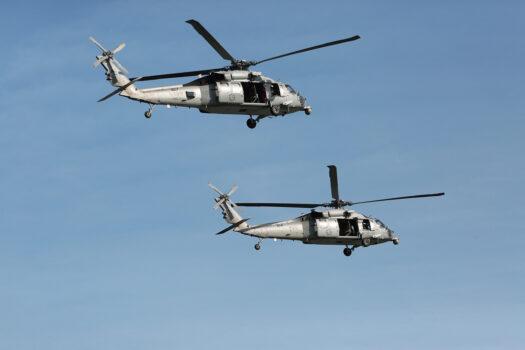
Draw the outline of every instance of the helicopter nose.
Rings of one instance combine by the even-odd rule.
[[[306,103],[306,98],[299,93],[296,95],[298,95],[300,103],[302,107],[305,107]]]

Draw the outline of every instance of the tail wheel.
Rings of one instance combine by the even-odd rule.
[[[149,119],[150,118],[152,117],[152,112],[149,110],[147,110],[144,114],[145,117]]]
[[[255,250],[259,251],[261,249],[261,245],[258,243],[257,242],[254,246]]]

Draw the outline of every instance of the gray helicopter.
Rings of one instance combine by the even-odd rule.
[[[102,51],[100,55],[96,56],[95,67],[101,65],[105,71],[106,79],[117,89],[99,100],[104,101],[117,94],[136,101],[147,103],[150,107],[144,114],[146,118],[151,118],[153,107],[157,105],[175,106],[197,108],[203,113],[248,115],[247,126],[253,130],[261,119],[279,115],[283,116],[295,112],[302,111],[307,115],[311,114],[312,108],[306,104],[306,99],[289,85],[264,76],[260,72],[250,71],[249,68],[265,62],[305,52],[357,40],[359,36],[354,36],[298,50],[256,61],[240,60],[234,57],[197,21],[192,19],[187,21],[215,50],[224,59],[230,61],[230,65],[225,67],[138,77],[129,78],[127,71],[114,56],[125,47],[124,42],[112,51],[106,49],[91,36],[90,40]],[[184,84],[168,86],[140,89],[135,86],[136,82],[186,77],[197,76],[197,79]]]
[[[443,192],[439,193],[423,194],[354,202],[341,200],[339,195],[336,165],[328,165],[332,197],[332,201],[325,203],[275,203],[241,202],[235,203],[230,200],[230,196],[238,189],[236,185],[227,193],[222,192],[210,183],[209,186],[220,195],[215,200],[215,208],[222,211],[224,220],[231,225],[215,234],[220,235],[232,230],[248,236],[259,238],[254,249],[261,250],[261,241],[268,238],[276,240],[291,240],[300,241],[306,244],[335,245],[345,245],[343,252],[345,256],[350,256],[355,248],[390,242],[396,245],[399,243],[399,237],[379,219],[366,216],[353,210],[347,210],[345,207],[361,204],[406,199],[443,196]],[[236,207],[266,207],[305,208],[312,209],[311,212],[290,220],[255,225],[251,226],[246,222],[250,219],[245,219],[237,212]],[[319,207],[332,208],[325,211],[314,211]]]

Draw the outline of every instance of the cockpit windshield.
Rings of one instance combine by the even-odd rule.
[[[386,228],[386,225],[380,220],[376,218],[373,218],[375,222],[379,224],[380,227],[385,228]]]
[[[381,220],[376,218],[372,218],[380,227],[388,231],[389,232],[393,233],[393,231],[384,224]]]
[[[296,91],[291,87],[292,86],[287,84],[284,86],[286,86],[288,90],[292,93],[296,93]]]

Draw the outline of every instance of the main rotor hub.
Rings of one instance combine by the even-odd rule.
[[[348,201],[346,201],[338,199],[339,200],[334,200],[325,206],[330,207],[337,208],[343,208],[343,207],[352,205],[352,202]]]
[[[248,68],[256,63],[255,61],[245,60],[234,60],[229,68],[231,70],[247,70]]]

